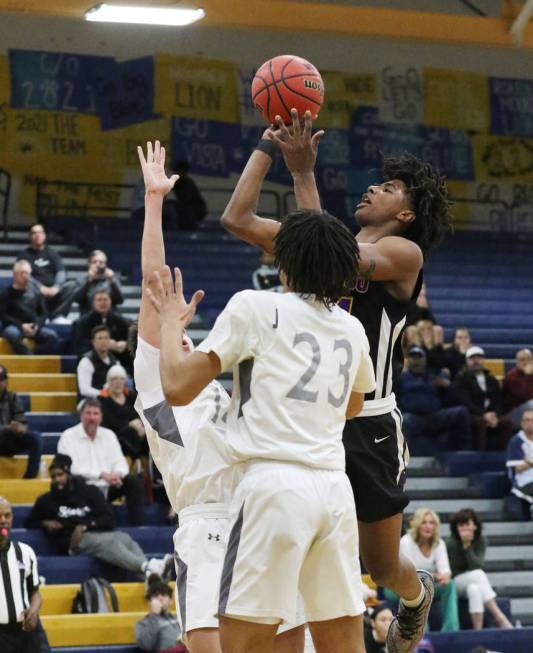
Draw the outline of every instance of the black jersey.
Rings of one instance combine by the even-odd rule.
[[[361,321],[364,327],[369,341],[371,358],[373,363],[376,377],[376,391],[365,395],[365,401],[384,399],[392,393],[393,384],[401,372],[403,365],[403,355],[401,347],[401,335],[406,324],[406,315],[409,308],[416,301],[422,285],[423,280],[422,271],[418,276],[412,296],[409,300],[400,300],[392,296],[386,289],[386,282],[359,280],[355,289],[351,296],[342,299],[338,304]]]

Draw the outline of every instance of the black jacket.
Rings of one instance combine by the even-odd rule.
[[[72,532],[76,526],[81,524],[86,526],[88,531],[107,531],[115,529],[115,521],[113,509],[99,489],[86,483],[81,477],[72,476],[68,489],[61,493],[52,490],[38,497],[25,523],[25,527],[32,528],[42,527],[42,522],[46,520],[57,520],[64,526],[58,533],[50,534],[56,540],[56,544],[60,553],[67,553]]]
[[[27,285],[26,289],[22,290],[15,289],[12,285],[4,289],[0,294],[0,314],[4,327],[10,325],[14,325],[21,328],[23,323],[33,323],[40,328],[48,316],[43,295],[41,293],[38,286],[34,282]]]
[[[455,377],[452,387],[453,393],[456,400],[467,408],[472,415],[480,416],[489,411],[494,411],[497,415],[501,415],[502,405],[502,396],[499,384],[496,378],[488,370],[482,370],[486,380],[487,391],[485,393],[480,387],[476,378],[476,373],[469,369],[465,369]],[[488,400],[487,405],[484,404],[486,399]]]
[[[117,340],[127,340],[128,336],[128,330],[130,322],[124,317],[116,312],[112,311],[105,317],[93,310],[79,319],[74,326],[74,345],[76,353],[86,352],[91,349],[91,334],[92,330],[95,326],[104,325],[108,327],[110,331],[110,338]]]
[[[48,287],[56,285],[61,286],[65,282],[66,276],[65,268],[62,260],[59,254],[53,249],[45,245],[44,250],[35,250],[30,247],[25,248],[18,256],[18,260],[23,259],[29,261],[32,267],[32,277],[41,284]]]

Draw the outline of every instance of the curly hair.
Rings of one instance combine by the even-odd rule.
[[[405,184],[415,218],[407,227],[404,236],[419,245],[425,258],[430,251],[439,245],[447,233],[452,230],[450,209],[451,203],[449,199],[444,177],[430,164],[421,160],[409,153],[398,155],[384,155],[381,170],[384,181],[399,179]]]
[[[288,214],[284,220],[279,231],[274,240],[275,266],[286,275],[287,284],[292,291],[307,296],[314,296],[329,309],[337,303],[339,299],[351,291],[356,286],[359,261],[359,248],[353,235],[341,221],[328,213],[308,210],[299,210]]]
[[[458,525],[467,523],[471,520],[475,524],[476,528],[474,535],[474,540],[477,540],[481,537],[483,525],[478,515],[473,509],[467,508],[463,508],[452,515],[450,519],[450,531],[453,537],[460,541],[458,529]]]

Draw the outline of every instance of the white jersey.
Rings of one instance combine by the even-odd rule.
[[[375,388],[374,371],[370,357],[368,340],[360,321],[335,305],[330,311],[321,303],[294,293],[277,294],[266,291],[245,290],[234,295],[218,318],[211,332],[196,351],[213,352],[219,357],[223,371],[233,368],[234,384],[227,424],[227,438],[233,462],[255,459],[266,459],[302,463],[316,468],[345,470],[345,459],[342,438],[346,410],[351,392],[367,393]]]
[[[238,469],[229,465],[227,444],[225,438],[226,427],[225,422],[230,399],[224,389],[217,381],[211,382],[191,403],[183,407],[171,406],[165,401],[159,373],[159,350],[139,337],[134,366],[134,375],[138,396],[135,407],[145,427],[151,454],[161,474],[172,507],[177,512],[190,505],[201,503],[229,503],[239,479]]]

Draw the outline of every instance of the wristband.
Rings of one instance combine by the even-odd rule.
[[[266,154],[273,159],[278,149],[277,144],[272,140],[264,138],[260,140],[255,149],[260,151]]]

